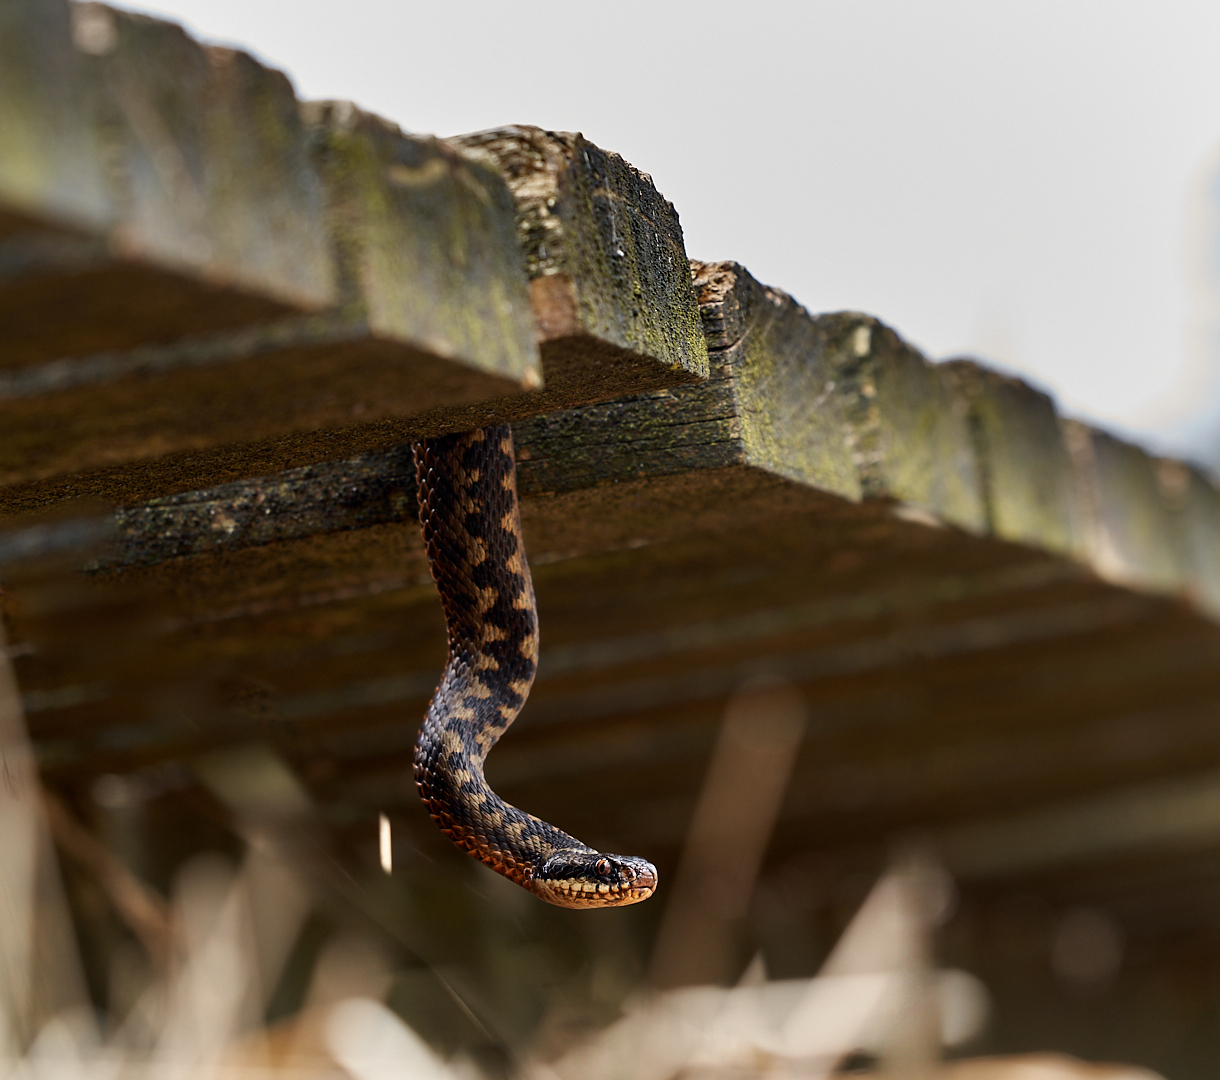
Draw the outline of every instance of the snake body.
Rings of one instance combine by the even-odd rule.
[[[503,425],[434,438],[414,444],[421,524],[430,567],[442,601],[448,632],[448,661],[415,744],[414,776],[424,803],[442,830],[463,850],[551,904],[574,908],[621,906],[639,902],[652,894],[657,880],[655,867],[642,858],[599,853],[561,830],[503,801],[486,783],[483,765],[489,751],[520,712],[535,677],[538,652],[537,611],[521,533],[511,428]]]

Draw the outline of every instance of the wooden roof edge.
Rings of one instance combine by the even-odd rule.
[[[237,444],[286,443],[268,452],[280,467],[333,457],[336,441],[360,449],[695,379],[706,375],[707,359],[677,215],[644,174],[580,137],[522,127],[475,137],[475,147],[412,134],[347,102],[298,102],[286,76],[237,51],[200,45],[172,23],[94,3],[22,0],[0,24],[0,55],[18,57],[0,91],[6,136],[0,163],[0,236],[7,269],[0,281],[0,321],[7,337],[0,365],[0,486],[44,489],[8,508],[38,506],[80,491],[66,477],[133,470],[139,481],[95,484],[89,493],[121,501],[135,485],[147,496],[181,490],[176,474],[151,463],[178,455],[207,455]],[[510,136],[535,151],[533,187],[525,191],[496,158]],[[66,196],[91,176],[97,197],[77,208]],[[532,238],[541,213],[546,214],[546,261]],[[528,194],[541,185],[554,193],[540,209]],[[193,472],[223,479],[218,460]],[[250,459],[234,475],[263,471]]]
[[[966,360],[933,365],[876,318],[852,312],[812,316],[781,291],[761,285],[736,263],[695,263],[688,278],[677,215],[644,173],[578,135],[517,126],[443,141],[412,135],[347,103],[298,103],[286,78],[242,53],[198,45],[174,24],[94,4],[23,0],[0,28],[0,54],[25,55],[2,103],[26,157],[0,154],[0,227],[6,247],[22,248],[32,273],[5,278],[0,297],[4,325],[45,330],[56,349],[65,343],[49,313],[68,298],[109,311],[96,328],[99,343],[114,331],[116,288],[162,275],[164,307],[150,325],[119,328],[140,341],[91,352],[87,333],[72,352],[40,355],[38,338],[17,342],[0,379],[2,509],[18,513],[84,493],[119,503],[132,566],[233,545],[402,518],[402,497],[358,514],[333,500],[304,522],[299,507],[345,477],[386,491],[386,470],[405,472],[394,446],[441,429],[518,420],[526,495],[728,467],[760,471],[842,501],[890,500],[908,517],[1067,555],[1113,581],[1220,610],[1220,495],[1198,468],[1154,457],[1106,432],[1060,417],[1046,394]],[[274,487],[295,492],[278,529],[223,531],[200,548],[189,514]],[[174,516],[179,543],[155,545],[135,522]],[[177,113],[150,126],[145,119],[168,90],[178,97]],[[422,374],[405,394],[380,393],[415,363]],[[187,308],[212,321],[181,335]]]
[[[751,514],[751,498],[773,499],[776,482],[846,511],[864,502],[916,523],[1027,546],[1082,564],[1107,580],[1157,595],[1183,595],[1209,614],[1220,610],[1220,493],[1199,469],[1156,457],[1105,432],[1060,417],[1047,394],[968,360],[931,364],[882,322],[854,312],[812,316],[781,291],[762,286],[738,263],[695,264],[693,274],[711,347],[712,377],[702,382],[526,418],[516,424],[521,490],[526,503],[577,494],[597,502],[619,488],[650,480],[675,481],[706,503],[725,491],[725,471],[737,471],[735,521]],[[119,511],[121,546],[101,563],[115,571],[389,523],[414,528],[414,478],[409,449],[401,446],[131,505]]]

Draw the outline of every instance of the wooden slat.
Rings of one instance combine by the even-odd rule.
[[[7,394],[55,377],[39,365],[239,326],[277,314],[323,306],[333,300],[333,277],[320,211],[320,189],[313,178],[291,88],[284,77],[231,50],[203,49],[174,25],[85,3],[72,9],[57,0],[25,0],[7,7],[3,37],[6,54],[3,108],[10,147],[0,171],[0,205],[12,218],[5,237],[6,270],[0,297],[6,339],[0,361]]]
[[[1003,376],[964,359],[945,363],[941,369],[967,404],[991,531],[1001,538],[1065,554],[1077,553],[1079,540],[1075,535],[1073,470],[1052,400],[1019,379]]]
[[[669,369],[670,380],[652,385],[671,385],[707,375],[707,350],[695,305],[678,218],[673,206],[657,191],[651,179],[616,154],[597,147],[581,135],[517,126],[462,136],[451,141],[464,152],[499,169],[518,203],[518,230],[526,260],[549,388],[556,394],[547,409],[562,408],[572,380],[600,385],[602,397],[618,396],[640,387],[640,358],[651,357]]]
[[[79,494],[127,502],[260,472],[699,378],[706,373],[706,354],[676,215],[642,174],[583,140],[571,144],[537,172],[568,192],[554,212],[556,250],[568,251],[563,280],[579,290],[583,323],[555,327],[552,265],[539,272],[518,240],[532,203],[500,178],[500,164],[486,153],[466,157],[438,139],[415,137],[346,103],[297,104],[285,77],[232,50],[201,47],[172,24],[91,4],[75,7],[76,42],[84,49],[72,86],[95,123],[81,128],[82,154],[110,162],[108,196],[115,220],[79,238],[23,233],[7,241],[15,271],[0,290],[7,338],[0,369],[0,420],[9,435],[0,450],[0,512],[19,513]],[[67,303],[73,319],[53,317]]]
[[[73,48],[70,10],[66,0],[11,0],[0,11],[0,107],[6,118],[0,129],[0,238],[6,241],[15,234],[36,233],[53,242],[57,236],[75,231],[85,233],[106,227],[115,212],[106,190],[92,130],[83,120],[85,100],[77,51]],[[6,264],[4,278],[12,273]]]

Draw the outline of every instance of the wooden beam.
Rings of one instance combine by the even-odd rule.
[[[72,86],[95,123],[81,130],[82,154],[113,163],[106,193],[113,220],[76,239],[21,232],[6,240],[16,272],[0,281],[0,313],[6,328],[6,360],[0,364],[0,512],[16,513],[82,495],[126,502],[389,445],[699,378],[706,373],[706,354],[676,215],[643,174],[585,141],[517,128],[519,136],[569,148],[540,170],[566,192],[552,215],[566,256],[560,277],[529,265],[523,222],[537,207],[500,178],[500,165],[486,149],[465,156],[441,140],[413,136],[344,102],[297,104],[286,78],[236,51],[199,46],[174,25],[90,3],[75,7],[78,70]],[[583,320],[559,327],[554,315],[561,275]],[[53,317],[67,303],[75,318]]]
[[[2,36],[6,77],[1,84],[9,150],[0,169],[0,212],[8,215],[0,312],[5,328],[5,393],[55,377],[43,364],[206,332],[332,302],[334,281],[320,216],[320,190],[312,175],[291,89],[285,77],[229,50],[204,49],[173,25],[87,3],[71,8],[58,0],[23,0],[7,7]]]
[[[600,386],[595,399],[614,397],[646,388],[690,381],[708,374],[707,352],[686,264],[682,233],[674,207],[657,190],[649,177],[614,153],[603,150],[577,134],[516,126],[457,137],[451,142],[469,156],[500,171],[518,206],[517,228],[525,257],[550,394],[546,411],[564,407],[561,401],[572,399],[571,382],[579,380],[583,394],[591,378]],[[658,380],[644,357],[669,369],[670,379]]]
[[[0,13],[0,108],[6,119],[0,134],[0,240],[31,232],[53,240],[66,233],[86,234],[107,227],[114,213],[106,188],[93,131],[84,118],[85,97],[78,54],[72,43],[72,14],[66,0],[11,0]]]

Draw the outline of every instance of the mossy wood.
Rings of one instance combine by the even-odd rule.
[[[0,86],[6,143],[0,167],[0,216],[5,216],[6,272],[0,285],[0,313],[6,332],[0,372],[37,381],[37,365],[210,332],[325,304],[333,298],[333,280],[320,216],[320,188],[307,165],[307,150],[288,79],[235,51],[200,47],[174,25],[94,4],[69,5],[52,0],[22,0],[5,8],[0,47],[5,54]]]
[[[581,142],[562,222],[573,257],[564,277],[597,319],[551,340],[546,307],[530,284],[528,251],[517,243],[521,208],[493,160],[473,161],[433,138],[417,138],[346,103],[297,104],[287,79],[239,52],[198,46],[175,25],[93,4],[74,8],[76,51],[68,40],[67,12],[59,20],[69,88],[86,104],[78,133],[90,161],[108,160],[106,198],[116,220],[85,233],[23,231],[7,242],[18,270],[0,289],[7,335],[0,375],[0,421],[9,435],[0,449],[0,481],[9,513],[85,494],[120,503],[188,489],[210,479],[245,476],[700,377],[707,361],[676,216],[647,180],[619,158]],[[70,294],[72,318],[54,317]]]
[[[707,374],[707,349],[700,326],[677,213],[646,176],[616,154],[598,148],[581,135],[517,126],[462,136],[452,141],[465,152],[500,169],[518,204],[517,228],[528,269],[548,387],[557,390],[573,379],[602,386],[606,398],[639,389],[642,357],[666,366],[670,377],[655,386],[689,381]]]

